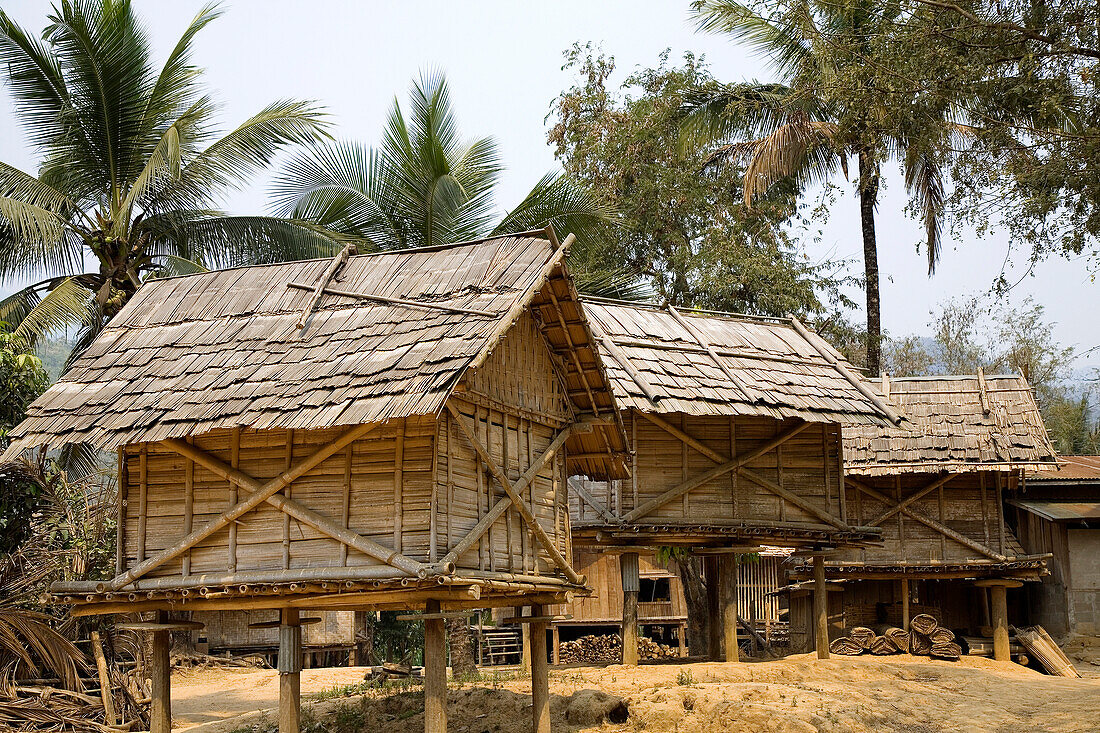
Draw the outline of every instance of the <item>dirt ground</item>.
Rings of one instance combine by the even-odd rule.
[[[765,731],[769,733],[882,732],[930,733],[936,731],[1000,733],[1100,731],[1100,667],[1081,659],[1079,667],[1086,678],[1078,680],[1050,677],[1014,664],[969,657],[953,663],[903,655],[888,657],[839,657],[819,661],[811,655],[797,655],[775,661],[737,664],[709,663],[591,667],[552,670],[550,679],[552,721],[554,731],[701,733]],[[177,675],[173,680],[173,710],[176,726],[194,733],[226,733],[243,729],[265,733],[275,728],[273,710],[277,705],[277,675],[273,670],[207,669]],[[422,697],[418,690],[381,695],[377,693],[311,702],[310,697],[324,690],[361,681],[363,668],[306,669],[302,675],[303,704],[308,719],[323,721],[323,729],[347,733],[385,730],[389,733],[415,733],[423,730]],[[455,733],[525,733],[529,728],[529,680],[513,679],[451,686],[448,701],[449,729]],[[625,723],[591,722],[584,690],[597,690],[624,698],[630,713]]]

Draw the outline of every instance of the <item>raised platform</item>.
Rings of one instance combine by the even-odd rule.
[[[589,522],[573,524],[572,529],[573,545],[597,545],[601,547],[653,547],[666,546],[723,547],[735,543],[821,549],[845,547],[877,547],[881,541],[881,529],[876,527],[853,527],[847,531],[826,525],[787,523],[755,523],[746,521],[732,524],[718,524],[667,522],[617,524]]]
[[[825,576],[830,579],[960,579],[1007,578],[1036,581],[1048,573],[1045,562],[1049,555],[1029,555],[998,561],[969,560],[965,561],[909,561],[887,562],[825,561]],[[807,579],[812,577],[812,568],[807,563],[794,567],[791,573],[792,579]]]

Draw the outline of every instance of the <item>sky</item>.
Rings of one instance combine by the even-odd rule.
[[[617,82],[635,69],[656,65],[660,51],[670,49],[674,60],[687,51],[705,55],[716,78],[727,81],[770,78],[767,62],[724,38],[697,34],[688,17],[688,0],[559,0],[553,3],[486,1],[355,2],[332,0],[235,0],[224,3],[224,16],[206,28],[194,41],[194,60],[206,69],[205,83],[223,105],[222,127],[229,129],[277,98],[317,99],[331,113],[339,137],[372,143],[379,140],[386,115],[395,96],[404,101],[410,82],[427,69],[445,71],[462,132],[471,137],[491,136],[498,142],[505,166],[498,205],[505,210],[518,202],[544,173],[556,167],[552,148],[545,142],[552,99],[574,82],[571,72],[562,70],[563,52],[576,41],[595,43],[618,61]],[[984,239],[946,232],[942,258],[935,278],[927,278],[919,224],[904,213],[907,198],[896,164],[889,164],[877,216],[884,330],[895,336],[927,332],[930,310],[947,298],[985,293],[1000,273],[1010,244],[1001,232]],[[1083,352],[1100,344],[1100,321],[1093,312],[1099,292],[1083,260],[1048,259],[1025,277],[1026,251],[1013,255],[1023,266],[1009,264],[1009,281],[1024,278],[1009,296],[1015,304],[1030,296],[1045,306],[1058,340]],[[852,186],[841,179],[842,190],[819,241],[805,244],[812,259],[850,258],[860,273],[862,252],[857,201]],[[203,3],[196,0],[134,0],[145,20],[160,58],[164,58]],[[6,88],[0,91],[0,160],[33,172],[37,161],[17,123]],[[3,0],[3,10],[26,28],[36,32],[45,26],[50,4],[47,0]],[[267,207],[266,179],[262,176],[225,202],[233,213],[258,213]],[[1078,373],[1100,367],[1099,348],[1077,362]],[[0,291],[9,292],[15,283],[1,283]]]

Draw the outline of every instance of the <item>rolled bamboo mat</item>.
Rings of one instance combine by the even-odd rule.
[[[955,639],[955,634],[950,629],[940,626],[933,630],[929,636],[929,637],[933,644],[953,642]]]
[[[1080,675],[1066,656],[1049,635],[1041,626],[1034,626],[1017,629],[1016,638],[1032,658],[1036,659],[1050,674],[1065,677],[1078,678]]]
[[[875,655],[884,656],[898,653],[898,650],[894,642],[886,636],[875,636],[872,641],[870,647],[870,652]]]
[[[930,648],[930,656],[937,658],[951,660],[958,660],[962,653],[961,646],[953,641],[933,641]]]
[[[910,636],[909,631],[896,627],[889,627],[883,632],[883,636],[889,640],[895,647],[898,652],[909,652]]]
[[[865,627],[853,627],[848,633],[848,638],[857,643],[865,650],[870,650],[872,642],[877,635],[873,629]]]
[[[928,636],[937,628],[939,624],[934,617],[928,614],[918,614],[911,619],[909,630]]]
[[[909,650],[911,654],[918,655],[923,655],[927,656],[931,653],[932,643],[928,636],[915,631],[910,631],[910,641]]]
[[[861,644],[848,637],[839,637],[832,641],[829,648],[831,653],[842,655],[853,656],[862,654],[865,650]]]

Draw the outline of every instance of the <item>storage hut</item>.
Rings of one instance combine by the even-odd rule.
[[[1031,620],[1059,636],[1070,634],[1100,635],[1100,456],[1061,456],[1055,470],[1027,471],[1009,500],[1009,525],[1014,526],[1021,544],[1030,554],[1050,554],[1047,563],[1050,574],[1041,578],[1041,583],[1028,585],[1028,608]]]
[[[620,416],[563,259],[571,238],[559,245],[550,229],[468,243],[413,250],[242,268],[153,281],[145,285],[63,377],[35,402],[14,435],[13,451],[44,443],[85,442],[119,452],[119,529],[116,577],[103,583],[59,584],[52,591],[79,615],[157,610],[164,621],[154,625],[154,728],[168,732],[167,611],[280,608],[281,731],[297,731],[300,609],[424,609],[427,731],[445,730],[445,671],[443,619],[450,609],[530,605],[533,626],[544,625],[543,604],[567,600],[586,580],[571,567],[565,478],[576,471],[621,479],[628,470]],[[549,730],[546,671],[534,632],[535,729]]]
[[[1045,571],[1043,555],[1026,552],[1005,522],[1003,501],[1016,487],[1020,470],[1053,467],[1055,454],[1027,381],[1020,375],[986,376],[982,374],[881,379],[881,393],[905,413],[906,425],[885,427],[867,425],[846,427],[844,440],[845,496],[851,521],[882,528],[884,547],[842,550],[826,562],[826,577],[846,581],[833,600],[834,636],[844,628],[882,623],[907,627],[911,612],[930,612],[942,625],[975,633],[992,624],[1002,659],[1008,659],[1006,589],[1037,578]]]
[[[713,617],[710,655],[736,657],[736,554],[766,544],[801,548],[809,552],[875,541],[880,530],[859,527],[851,519],[841,490],[840,423],[878,425],[901,419],[856,376],[839,353],[795,319],[767,319],[591,299],[584,302],[620,408],[630,444],[631,476],[591,490],[574,483],[575,493],[586,506],[573,527],[574,545],[620,553],[623,601],[624,661],[632,661],[639,585],[638,554],[660,546],[686,546],[705,556]]]

